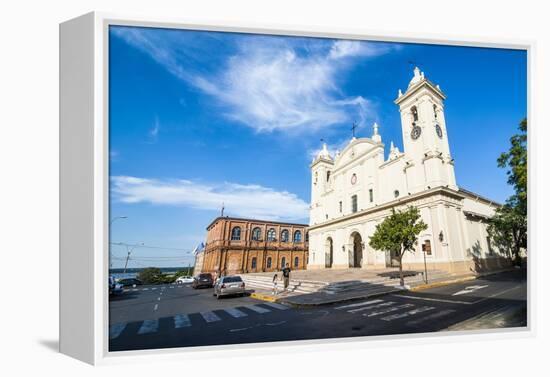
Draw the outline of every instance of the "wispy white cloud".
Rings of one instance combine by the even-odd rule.
[[[224,202],[227,214],[244,217],[261,218],[276,220],[293,220],[304,219],[308,217],[308,204],[294,194],[286,191],[278,191],[271,188],[253,184],[246,185],[226,182],[218,184],[208,184],[196,182],[189,180],[153,179],[128,176],[113,176],[111,180],[111,189],[115,200],[125,203],[148,203],[158,205],[175,205],[204,210],[218,210]]]
[[[115,32],[130,44],[147,53],[173,75],[213,97],[222,108],[226,116],[258,131],[309,131],[357,120],[363,125],[367,118],[376,119],[371,101],[361,96],[349,96],[344,93],[340,84],[342,77],[350,68],[351,59],[360,57],[364,59],[386,54],[396,49],[399,45],[361,41],[320,41],[316,39],[288,38],[257,36],[244,36],[232,40],[238,42],[217,68],[197,69],[197,63],[201,55],[197,53],[197,42],[184,38],[161,38],[151,30],[135,28],[123,28]],[[205,51],[203,56],[211,58],[211,52]]]
[[[161,126],[157,115],[154,121],[152,127],[149,129],[148,134],[148,142],[151,143],[155,143],[158,141],[158,137]]]

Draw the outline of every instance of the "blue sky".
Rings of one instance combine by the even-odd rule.
[[[515,50],[271,36],[129,27],[110,27],[110,139],[111,217],[128,216],[113,223],[110,241],[146,245],[133,250],[129,266],[185,266],[193,260],[189,251],[205,238],[207,224],[218,215],[223,201],[226,215],[307,222],[310,182],[309,165],[323,138],[333,150],[343,145],[351,138],[351,123],[358,122],[358,137],[371,137],[373,121],[377,123],[388,154],[390,140],[403,151],[399,115],[394,100],[399,89],[405,90],[413,74],[411,61],[418,65],[428,78],[440,86],[447,96],[445,114],[458,185],[502,203],[512,192],[506,181],[505,171],[496,167],[497,156],[507,149],[509,139],[526,113],[526,52]],[[124,266],[125,245],[112,245],[113,267]]]

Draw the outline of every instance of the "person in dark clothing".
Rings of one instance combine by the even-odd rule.
[[[284,290],[286,291],[288,287],[290,278],[290,274],[291,270],[288,263],[287,263],[285,267],[282,270],[284,282]]]

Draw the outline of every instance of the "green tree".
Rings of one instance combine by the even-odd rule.
[[[527,248],[527,219],[522,202],[517,195],[514,195],[502,206],[497,209],[493,217],[489,220],[489,224],[487,230],[493,244],[502,250],[513,254],[515,265],[521,265],[521,258],[520,254],[521,250]]]
[[[139,272],[137,278],[143,282],[145,284],[157,284],[162,283],[164,278],[163,275],[162,271],[158,268],[154,267],[148,267],[146,268],[145,268]]]
[[[515,194],[508,198],[505,204],[497,209],[494,215],[489,221],[488,231],[491,241],[501,250],[512,252],[516,264],[521,264],[521,260],[520,253],[522,249],[527,249],[527,178],[528,174],[527,163],[527,119],[523,119],[519,125],[519,129],[520,133],[515,135],[510,138],[510,150],[501,154],[497,160],[498,166],[502,168],[508,168],[508,183],[514,187]]]
[[[404,281],[402,267],[402,258],[406,251],[413,251],[418,241],[418,235],[429,227],[421,220],[420,211],[415,207],[410,206],[404,211],[396,211],[392,208],[392,213],[389,217],[385,218],[383,222],[377,225],[374,233],[370,238],[369,244],[373,249],[381,251],[389,251],[395,254],[399,261],[400,284],[404,287]]]
[[[519,127],[520,133],[515,135],[510,138],[510,143],[511,145],[509,151],[501,154],[497,160],[498,166],[501,168],[508,168],[507,174],[508,176],[508,183],[513,186],[518,200],[513,201],[518,205],[520,210],[524,210],[526,215],[527,205],[527,148],[527,119],[525,118],[520,122]]]

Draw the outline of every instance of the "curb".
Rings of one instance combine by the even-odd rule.
[[[329,305],[349,302],[378,297],[394,293],[401,290],[395,290],[370,294],[359,296],[351,297],[343,299],[313,303],[297,303],[288,301],[283,299],[278,302],[294,307],[311,307]]]
[[[466,276],[461,278],[457,278],[450,280],[441,281],[432,283],[424,284],[419,285],[411,288],[410,291],[421,291],[427,289],[459,283],[474,280],[488,276],[497,274],[507,272],[513,271],[513,269],[503,269],[503,270],[483,272],[484,273],[479,273],[475,275]]]
[[[269,302],[273,302],[277,301],[277,298],[272,295],[254,292],[250,294],[250,297],[260,300]]]
[[[427,289],[439,287],[458,283],[474,280],[478,277],[474,276],[467,276],[469,277],[455,279],[425,284],[419,285],[411,288],[410,291],[421,291]]]

